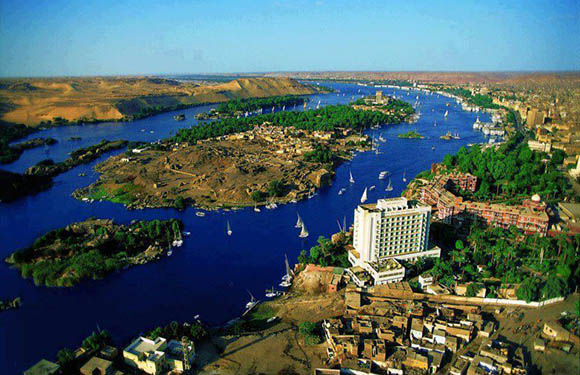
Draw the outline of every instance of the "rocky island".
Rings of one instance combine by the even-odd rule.
[[[101,175],[97,182],[86,188],[78,190],[73,195],[79,199],[103,199],[125,204],[128,208],[171,207],[183,208],[189,205],[205,208],[237,207],[273,203],[283,203],[306,198],[312,195],[316,189],[329,183],[333,176],[335,167],[350,156],[353,150],[369,148],[367,137],[358,133],[364,129],[378,123],[385,124],[402,122],[407,116],[390,115],[375,111],[358,111],[349,106],[331,106],[317,110],[302,112],[282,112],[245,118],[233,118],[181,130],[172,138],[134,150],[128,155],[117,155],[96,166]],[[409,105],[400,101],[401,106]]]
[[[115,271],[133,265],[146,263],[161,257],[172,244],[179,246],[182,239],[181,235],[182,223],[175,219],[165,220],[139,221],[127,226],[115,224],[112,220],[100,219],[90,219],[85,221],[71,224],[63,228],[53,230],[36,239],[32,245],[11,254],[5,261],[20,270],[23,278],[33,278],[35,285],[56,286],[72,286],[85,279],[99,279]]]

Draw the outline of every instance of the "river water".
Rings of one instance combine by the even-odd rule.
[[[369,192],[369,203],[383,197],[397,197],[407,184],[401,180],[405,170],[408,182],[418,173],[467,144],[486,141],[481,133],[471,130],[477,114],[463,111],[451,98],[414,91],[382,88],[384,94],[402,96],[403,100],[414,103],[417,94],[421,103],[421,116],[417,123],[384,126],[368,133],[377,138],[381,136],[387,140],[379,144],[381,153],[368,152],[359,154],[350,162],[341,165],[336,171],[336,179],[331,186],[323,189],[312,199],[256,213],[252,208],[227,212],[208,212],[205,217],[196,217],[195,210],[153,209],[128,211],[121,205],[108,202],[85,203],[71,198],[72,191],[96,181],[93,166],[114,153],[109,153],[90,164],[77,167],[57,177],[51,189],[9,204],[0,204],[0,255],[3,259],[15,250],[30,245],[36,237],[50,230],[92,217],[111,218],[124,225],[134,219],[180,218],[191,235],[181,248],[175,249],[172,256],[153,263],[134,267],[101,280],[84,282],[73,288],[35,287],[31,280],[23,280],[17,271],[4,265],[0,266],[0,298],[22,296],[22,308],[0,313],[0,374],[18,374],[42,358],[55,360],[56,353],[61,347],[77,348],[83,338],[99,327],[112,333],[116,344],[123,346],[140,333],[173,320],[189,321],[198,313],[207,324],[220,324],[239,315],[248,299],[247,289],[260,299],[264,299],[264,290],[278,283],[284,271],[284,253],[292,264],[301,250],[312,247],[319,236],[329,236],[338,230],[337,220],[346,216],[347,225],[352,224],[353,212],[365,188],[375,184],[377,188]],[[43,131],[28,137],[46,136],[58,139],[58,144],[26,151],[18,161],[0,168],[21,173],[29,166],[45,158],[63,161],[71,150],[96,143],[103,139],[123,139],[149,142],[169,136],[178,129],[196,123],[192,116],[213,107],[205,106],[162,114],[134,122],[61,127]],[[311,96],[311,104],[343,104],[352,100],[352,96],[374,94],[375,89],[348,84],[324,84],[340,90],[339,96],[335,93]],[[311,232],[307,239],[300,239],[294,225],[298,211]],[[381,170],[390,170],[394,190],[385,193],[386,182],[376,179]],[[423,140],[398,139],[397,134],[415,129],[427,138]],[[447,141],[438,138],[447,131],[460,133],[461,140]],[[177,113],[186,113],[187,121],[176,122],[171,117]],[[229,238],[225,233],[226,220],[230,221],[233,233]],[[356,183],[348,183],[349,170],[353,173]],[[489,121],[488,114],[480,114],[481,121]],[[81,141],[69,141],[70,136],[82,137]],[[347,191],[342,195],[336,194],[343,186]],[[449,109],[447,120],[442,115]],[[82,171],[87,177],[78,177]]]

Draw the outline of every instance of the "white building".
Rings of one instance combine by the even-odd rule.
[[[375,204],[366,204],[360,205],[355,209],[353,242],[354,250],[349,253],[349,260],[354,264],[361,264],[378,261],[388,258],[408,260],[415,260],[423,256],[440,257],[440,248],[428,249],[429,225],[431,213],[431,207],[418,202],[414,203],[408,202],[405,197],[387,199],[381,199]]]
[[[375,284],[403,281],[406,269],[398,263],[395,259],[409,260],[413,261],[425,256],[434,257],[440,257],[440,248],[436,247],[429,249],[428,244],[431,207],[420,203],[411,203],[404,197],[388,199],[380,199],[376,204],[362,204],[355,209],[353,243],[354,249],[348,253],[350,264],[364,268],[373,278]]]

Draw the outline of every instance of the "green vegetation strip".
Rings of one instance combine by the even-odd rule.
[[[345,128],[359,131],[376,124],[389,124],[402,122],[413,108],[406,102],[393,100],[401,110],[393,114],[387,114],[377,111],[366,111],[356,110],[349,106],[328,106],[320,109],[303,112],[288,111],[245,118],[235,118],[225,119],[215,122],[203,124],[186,129],[180,129],[171,140],[178,142],[187,142],[194,145],[197,141],[225,135],[247,131],[258,125],[265,123],[285,127],[294,127],[302,130],[317,131],[333,131],[338,128]]]

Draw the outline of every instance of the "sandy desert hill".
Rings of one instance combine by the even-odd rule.
[[[85,78],[48,78],[4,79],[0,80],[0,118],[7,122],[34,126],[51,121],[63,119],[69,122],[116,120],[137,118],[156,112],[204,103],[222,102],[235,98],[261,97],[290,94],[299,95],[314,93],[313,89],[288,78],[253,78],[237,79],[226,83],[210,85],[199,85],[195,83],[162,78],[142,77],[89,77]]]

